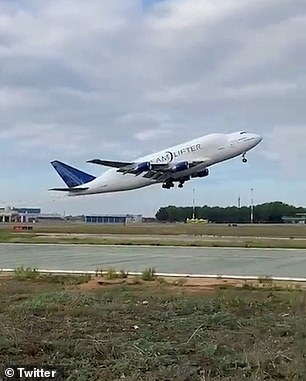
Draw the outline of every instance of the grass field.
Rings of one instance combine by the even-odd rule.
[[[214,247],[255,247],[264,248],[268,247],[289,248],[306,248],[306,225],[245,225],[231,226],[215,224],[146,224],[114,225],[96,225],[69,223],[62,224],[37,224],[33,226],[33,231],[22,233],[12,231],[12,226],[2,225],[0,231],[0,242],[45,243],[108,244],[143,245],[209,246]]]
[[[271,283],[262,288],[246,286],[239,289],[227,286],[204,291],[180,285],[169,285],[164,280],[143,282],[139,279],[132,284],[104,285],[90,289],[83,283],[89,279],[78,277],[63,277],[39,276],[33,272],[27,281],[17,273],[11,278],[1,278],[0,293],[0,364],[63,365],[69,380],[133,381],[148,380],[208,381],[225,380],[229,381],[252,380],[306,380],[306,292],[300,289],[277,289]]]
[[[107,234],[150,235],[200,235],[229,236],[280,237],[286,238],[295,237],[306,238],[306,225],[298,224],[280,224],[276,225],[262,224],[238,224],[238,226],[229,226],[226,224],[187,224],[181,223],[173,224],[167,223],[145,224],[126,224],[128,225],[115,224],[111,225],[97,224],[73,223],[67,222],[65,223],[51,223],[47,224],[39,223],[33,225],[33,232],[38,233],[63,233],[74,234]],[[0,225],[4,230],[9,231],[13,225],[5,224]]]

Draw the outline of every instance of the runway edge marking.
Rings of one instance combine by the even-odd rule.
[[[306,278],[300,277],[277,277],[266,275],[237,275],[203,274],[174,273],[160,273],[158,272],[154,275],[162,277],[168,277],[195,278],[200,278],[223,279],[251,280],[255,280],[268,279],[274,281],[285,281],[302,282],[306,282]],[[97,275],[97,270],[60,270],[34,269],[39,273],[44,274],[77,275]],[[14,273],[16,269],[10,268],[1,268],[0,273]],[[138,276],[142,275],[142,272],[127,271],[127,274],[133,276]],[[106,275],[109,272],[107,271],[98,272],[100,274]],[[116,274],[120,274],[119,270]]]

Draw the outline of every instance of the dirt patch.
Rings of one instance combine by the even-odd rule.
[[[98,288],[101,288],[101,286],[116,285],[126,283],[126,279],[106,280],[100,277],[99,277],[89,280],[88,282],[77,286],[78,289],[86,291],[94,290]]]
[[[216,279],[204,278],[191,278],[193,279],[188,279],[184,286],[189,291],[194,292],[198,292],[208,290],[206,291],[217,289],[215,288],[230,287],[242,287],[245,283],[244,281],[238,280]]]
[[[212,291],[216,289],[231,288],[265,288],[294,289],[306,289],[306,284],[300,282],[268,281],[270,280],[265,281],[230,279],[197,278],[158,278],[152,282],[146,282],[138,278],[131,277],[123,279],[116,279],[108,280],[101,277],[96,277],[76,287],[80,290],[87,291],[92,291],[97,289],[108,288],[108,286],[127,285],[144,284],[149,287],[156,287],[157,285],[164,284],[169,286],[169,289],[178,288],[184,288],[184,290],[192,293]]]
[[[193,292],[208,290],[212,290],[216,288],[225,287],[243,287],[246,282],[242,280],[215,279],[205,278],[163,278],[162,282],[158,279],[153,282],[148,282],[154,285],[165,282],[170,285],[183,287],[187,290]],[[124,279],[118,279],[110,280],[104,279],[100,277],[95,277],[86,283],[78,285],[78,289],[86,291],[94,290],[102,287],[122,284],[131,285],[135,284],[135,279],[132,277]],[[144,282],[137,279],[137,282]]]

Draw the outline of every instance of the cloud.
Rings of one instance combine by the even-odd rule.
[[[49,204],[45,190],[55,178],[46,169],[54,157],[88,168],[84,161],[95,157],[122,160],[129,160],[214,131],[250,130],[264,135],[263,143],[250,155],[260,169],[256,175],[264,182],[267,177],[286,180],[290,168],[295,168],[296,173],[303,171],[301,143],[305,137],[306,59],[306,5],[304,0],[232,0],[176,0],[152,1],[116,0],[109,2],[72,0],[54,1],[20,0],[6,2],[0,0],[0,144],[9,173],[4,168],[3,177],[19,173],[21,160],[25,157],[28,164],[26,180],[21,187],[30,190],[35,179],[45,206]],[[155,186],[156,197],[145,205],[152,210],[165,198]],[[212,191],[207,201],[218,202]],[[172,193],[179,204],[182,193]],[[122,194],[122,201],[135,197]],[[85,205],[95,205],[95,201],[86,201]],[[227,201],[227,194],[223,194],[223,203]],[[116,201],[108,206],[116,209]],[[283,152],[289,153],[284,160]],[[218,172],[222,182],[223,174]],[[245,181],[250,180],[246,173]]]
[[[166,132],[162,130],[151,129],[153,130],[146,130],[138,132],[135,136],[136,138],[137,139],[141,141],[149,141],[156,137],[161,136]]]
[[[274,165],[276,170],[275,173],[282,178],[285,177],[291,180],[302,180],[303,178],[301,168],[306,161],[305,140],[306,142],[306,130],[305,126],[291,126],[291,128],[281,126],[273,128],[267,148],[263,153],[266,158],[274,161]]]

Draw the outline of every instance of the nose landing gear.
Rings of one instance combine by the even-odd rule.
[[[245,156],[245,152],[242,156],[242,162],[245,163],[247,162],[247,158]]]

